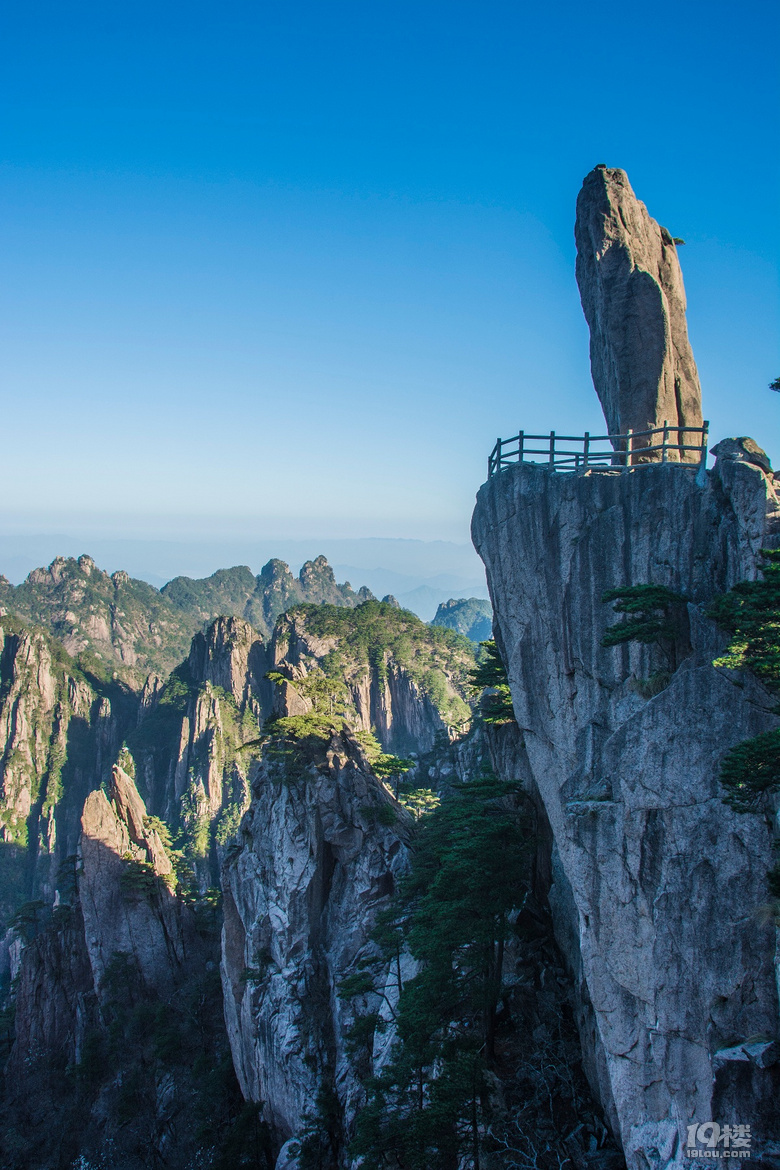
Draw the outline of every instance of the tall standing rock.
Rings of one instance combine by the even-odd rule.
[[[669,232],[655,221],[634,194],[625,171],[599,165],[585,177],[577,202],[575,236],[577,249],[576,274],[584,313],[591,332],[590,349],[592,376],[611,435],[625,435],[629,429],[643,431],[670,424],[670,442],[677,443],[677,427],[702,427],[701,388],[687,332],[685,292],[676,246]],[[696,443],[697,435],[680,436],[679,442]],[[683,461],[698,461],[696,452],[685,452]],[[648,446],[647,439],[637,441],[635,447]],[[660,452],[644,458],[660,459]],[[677,451],[669,454],[676,461]]]

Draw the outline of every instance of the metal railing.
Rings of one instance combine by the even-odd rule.
[[[551,470],[566,472],[634,467],[667,463],[698,470],[706,466],[709,422],[705,421],[702,427],[679,427],[666,423],[661,427],[643,431],[628,430],[625,435],[592,435],[588,432],[581,436],[558,435],[554,430],[544,435],[530,435],[521,430],[517,435],[507,439],[498,438],[495,446],[488,459],[488,478],[515,462],[546,463]],[[684,458],[687,452],[696,453],[697,458],[689,460]],[[694,442],[683,441],[689,435],[695,438]]]

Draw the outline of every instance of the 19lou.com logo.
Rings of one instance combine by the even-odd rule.
[[[751,1126],[742,1124],[724,1125],[711,1121],[700,1123],[693,1123],[687,1127],[687,1136],[685,1153],[688,1158],[720,1159],[749,1159],[751,1155]]]

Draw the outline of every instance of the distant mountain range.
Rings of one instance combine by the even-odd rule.
[[[297,578],[282,560],[270,560],[256,577],[245,565],[219,571],[204,579],[176,577],[160,590],[120,570],[110,575],[97,567],[92,558],[84,554],[77,559],[57,557],[47,568],[34,569],[18,587],[0,575],[0,611],[42,626],[60,640],[68,654],[99,675],[113,675],[137,688],[150,673],[165,676],[186,656],[193,635],[217,616],[243,617],[268,639],[278,615],[300,602],[323,603],[353,607],[374,596],[366,587],[355,592],[349,585],[338,585],[328,561],[320,556],[304,564]]]
[[[378,598],[390,593],[425,621],[433,619],[438,604],[452,598],[488,598],[483,568],[471,545],[452,542],[378,538],[305,540],[202,539],[198,540],[162,540],[108,539],[85,534],[5,534],[0,534],[0,570],[14,585],[23,582],[31,571],[61,555],[76,557],[87,547],[95,561],[110,572],[119,569],[160,589],[173,578],[183,575],[195,579],[209,578],[224,565],[249,565],[254,574],[271,559],[281,559],[295,569],[322,553],[327,557],[338,580],[351,582],[356,587],[366,585]]]
[[[0,575],[0,613],[12,614],[25,622],[40,625],[60,641],[69,655],[95,674],[119,679],[137,689],[150,674],[165,677],[186,656],[193,635],[220,615],[245,619],[267,640],[280,614],[302,602],[352,608],[375,597],[365,584],[355,591],[348,581],[340,584],[324,555],[305,562],[296,578],[283,560],[271,559],[256,576],[246,565],[222,569],[205,578],[175,577],[160,589],[119,569],[111,575],[99,568],[89,555],[76,558],[56,557],[47,568],[34,568],[20,585],[15,585]],[[435,623],[469,634],[481,603],[489,611],[489,603],[471,599],[439,606],[445,617]],[[444,590],[431,589],[423,599],[431,617]],[[412,608],[403,596],[397,600],[406,608]],[[426,586],[415,591],[424,595]]]

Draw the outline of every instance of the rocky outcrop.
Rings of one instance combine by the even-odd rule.
[[[63,1068],[79,1063],[83,1056],[85,1039],[98,1018],[92,971],[85,942],[83,921],[79,907],[63,906],[56,911],[53,921],[25,949],[20,967],[15,1002],[15,1040],[6,1070],[7,1083],[14,1091],[24,1086],[29,1080],[31,1070],[62,1074]]]
[[[346,1042],[353,1011],[337,994],[342,979],[359,971],[361,960],[376,953],[369,937],[378,911],[385,905],[405,864],[408,816],[371,773],[359,745],[348,732],[336,733],[319,744],[296,775],[274,766],[272,755],[259,764],[252,780],[253,802],[241,826],[240,846],[223,866],[224,928],[222,970],[226,1018],[236,1071],[246,1100],[262,1101],[279,1143],[301,1136],[308,1120],[316,1126],[323,1100],[331,1102],[328,1122],[340,1150],[364,1095]]]
[[[80,848],[81,871],[79,888],[87,948],[95,987],[100,990],[108,967],[118,953],[130,959],[147,987],[162,990],[172,985],[194,937],[193,925],[173,895],[173,869],[157,830],[148,823],[145,806],[131,778],[118,767],[114,767],[109,799],[101,789],[90,793],[84,807]]]
[[[224,1158],[231,1164],[243,1164],[247,1141],[239,1122],[243,1105],[230,1065],[218,971],[219,936],[213,900],[198,905],[173,895],[171,865],[161,839],[129,775],[116,768],[107,798],[102,791],[92,792],[85,803],[80,857],[53,910],[40,905],[24,919],[18,977],[10,993],[15,1012],[15,1037],[5,1071],[4,1095],[0,1101],[0,1157],[7,1170],[58,1170],[66,1166],[109,1166],[124,1170],[157,1164],[183,1170]]]
[[[318,701],[316,686],[335,679],[334,704],[343,704],[350,724],[358,730],[373,730],[386,752],[426,754],[438,744],[454,741],[470,722],[468,675],[474,664],[473,650],[442,629],[432,629],[412,614],[385,603],[375,603],[376,628],[361,638],[359,620],[346,613],[330,619],[296,609],[284,616],[278,624],[269,650],[274,672],[290,682],[279,679],[275,699],[275,713],[282,715],[304,714]],[[331,664],[334,658],[338,661],[338,677]]]
[[[777,1068],[753,1069],[741,1097],[737,1080],[723,1096],[724,1067],[715,1054],[758,1035],[778,1036],[778,1003],[773,961],[774,931],[754,913],[767,898],[766,875],[772,863],[771,833],[762,817],[734,813],[722,803],[718,782],[719,760],[731,745],[777,725],[775,702],[753,679],[712,666],[723,641],[702,612],[712,595],[756,574],[759,549],[774,537],[778,505],[772,480],[750,462],[720,459],[704,483],[690,470],[668,465],[565,476],[528,463],[503,471],[480,489],[473,522],[474,542],[487,567],[497,636],[504,657],[527,760],[554,835],[551,896],[559,940],[580,983],[580,1024],[590,1075],[632,1168],[682,1166],[686,1124],[718,1118],[719,1101],[728,1100],[728,1117],[759,1123],[756,1086],[762,1075],[769,1095]],[[640,583],[660,583],[688,596],[691,651],[671,677],[658,649],[637,645],[602,648],[602,637],[615,616],[600,600],[605,589]]]
[[[587,175],[577,201],[575,233],[577,249],[576,275],[584,312],[591,332],[590,351],[593,382],[602,405],[610,434],[625,435],[629,429],[642,431],[670,424],[670,442],[695,443],[699,436],[681,434],[678,441],[676,427],[702,427],[701,393],[698,375],[687,334],[685,293],[675,242],[667,230],[650,217],[644,205],[636,199],[625,171],[599,166]],[[660,451],[634,460],[660,460]],[[685,452],[683,461],[697,461],[696,452]],[[636,439],[635,450],[648,445],[648,439]],[[669,458],[679,460],[678,452],[670,452]]]
[[[71,657],[83,656],[85,668],[110,676],[114,673],[131,686],[140,688],[149,673],[166,674],[178,664],[186,654],[190,638],[200,624],[170,605],[156,588],[119,570],[112,575],[101,570],[89,556],[83,555],[77,559],[58,557],[47,567],[33,570],[21,585],[0,590],[0,603],[24,621],[40,624],[61,642]]]
[[[262,640],[254,628],[239,618],[221,617],[193,639],[188,658],[161,687],[144,690],[142,719],[127,742],[135,762],[137,779],[150,807],[175,827],[184,828],[201,890],[218,884],[220,850],[236,829],[249,801],[248,770],[256,751],[262,721],[271,713],[273,687],[265,677],[270,663]]]
[[[201,684],[208,682],[228,692],[238,706],[251,708],[261,715],[270,708],[271,688],[265,677],[269,664],[262,639],[248,623],[234,617],[222,617],[213,622],[204,633],[196,635],[192,643],[188,660],[191,678]]]

